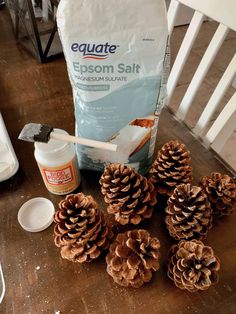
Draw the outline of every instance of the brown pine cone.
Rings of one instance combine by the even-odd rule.
[[[177,141],[178,140],[173,140],[166,143],[158,152],[157,157],[152,166],[150,170],[150,180],[153,184],[158,194],[165,196],[170,196],[177,185],[185,183],[191,183],[193,179],[192,176],[192,168],[190,165],[191,158],[190,157],[190,153],[184,144]]]
[[[146,230],[139,229],[141,230],[134,230],[118,234],[115,241],[111,245],[106,259],[107,265],[107,271],[110,276],[112,276],[115,282],[122,286],[131,286],[137,288],[141,287],[144,283],[149,282],[152,278],[152,274],[159,269],[159,261],[160,255],[159,251],[160,247],[160,241],[156,238],[152,238]]]
[[[212,248],[204,245],[201,241],[194,240],[190,241],[182,240],[176,245],[172,246],[169,253],[168,276],[171,280],[173,280],[176,286],[181,289],[185,289],[191,292],[195,292],[201,290],[206,290],[212,285],[217,283],[219,278],[218,272],[220,268],[220,262],[217,256],[215,256]]]
[[[233,178],[225,174],[223,175],[219,173],[215,172],[208,176],[204,176],[201,180],[200,184],[203,189],[207,195],[208,199],[211,204],[213,210],[213,214],[219,215],[220,216],[233,214],[233,213],[236,208],[236,185]]]
[[[90,261],[97,258],[103,250],[109,248],[109,241],[112,236],[111,230],[106,224],[103,212],[99,208],[92,196],[86,196],[82,193],[68,195],[68,196],[59,203],[59,209],[54,216],[54,220],[56,224],[54,230],[55,237],[54,239],[56,246],[61,247],[61,256],[64,258],[72,261],[81,263]]]
[[[153,207],[156,203],[156,199],[153,185],[144,177],[135,171],[134,169],[121,164],[111,164],[106,167],[100,181],[101,187],[101,191],[104,196],[104,200],[108,205],[108,213],[115,215],[115,220],[123,225],[130,223],[137,225],[144,219],[152,217]]]
[[[184,239],[200,238],[204,238],[207,234],[208,230],[212,227],[212,210],[210,204],[207,199],[207,197],[200,187],[196,186],[192,186],[189,184],[184,184],[177,186],[168,201],[168,205],[166,209],[166,216],[165,221],[168,229],[171,236],[177,240]]]

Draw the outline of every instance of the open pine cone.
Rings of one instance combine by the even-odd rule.
[[[61,247],[61,256],[66,259],[79,263],[88,262],[96,258],[101,254],[102,250],[107,249],[109,245],[109,241],[112,236],[111,230],[106,224],[103,212],[99,208],[92,196],[86,196],[82,193],[68,195],[68,196],[59,203],[59,209],[54,216],[54,220],[56,224],[54,230],[55,237],[54,239],[56,246]]]
[[[207,197],[200,187],[196,186],[192,186],[189,184],[183,184],[178,186],[177,186],[168,201],[168,205],[166,209],[166,216],[165,221],[168,229],[171,236],[177,240],[183,239],[204,238],[207,234],[208,230],[212,227],[212,210],[210,204],[207,199]]]
[[[112,276],[115,282],[122,286],[129,286],[137,288],[141,287],[145,283],[151,280],[153,272],[159,270],[159,264],[160,252],[159,254],[160,243],[157,238],[152,238],[148,232],[140,229],[141,230],[134,230],[118,234],[115,241],[110,247],[109,252],[106,258],[107,266],[107,271],[110,276]]]
[[[108,205],[108,213],[115,215],[115,220],[124,225],[131,223],[137,225],[144,219],[152,217],[153,207],[156,203],[156,199],[153,185],[144,177],[136,172],[134,169],[121,164],[111,164],[106,167],[100,181],[101,187],[101,191],[104,196],[104,200]]]
[[[152,166],[150,170],[150,180],[153,184],[158,194],[165,196],[170,196],[177,185],[185,183],[191,183],[193,179],[192,176],[192,168],[190,165],[191,158],[190,157],[190,153],[187,149],[185,145],[181,143],[176,140],[173,140],[166,143],[158,152],[157,157]]]
[[[173,246],[170,250],[169,256],[168,275],[171,280],[173,280],[176,286],[181,289],[185,289],[191,292],[195,292],[199,290],[206,290],[212,285],[217,283],[219,278],[218,272],[220,268],[220,263],[219,259],[215,256],[213,251],[211,247],[205,245],[200,241],[195,240],[189,241],[182,240],[178,244]]]
[[[201,180],[200,184],[203,189],[207,195],[208,199],[211,204],[213,210],[213,214],[219,215],[220,216],[233,214],[233,213],[236,208],[236,185],[233,179],[229,176],[225,174],[223,175],[219,173],[215,172],[208,176],[204,176]]]

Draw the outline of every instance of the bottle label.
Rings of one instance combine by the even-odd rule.
[[[74,156],[73,160],[68,163],[58,167],[49,167],[42,165],[38,163],[39,168],[45,184],[48,190],[52,193],[60,195],[68,194],[74,190],[78,187],[80,182],[79,177],[79,172],[77,160]]]

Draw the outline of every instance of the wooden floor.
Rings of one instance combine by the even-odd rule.
[[[236,308],[236,215],[216,222],[205,243],[212,246],[222,262],[219,284],[202,293],[193,294],[177,289],[166,276],[167,252],[174,241],[169,237],[164,224],[163,208],[157,207],[151,220],[141,225],[142,228],[147,228],[153,236],[159,237],[161,244],[161,269],[154,276],[152,282],[137,290],[122,288],[116,285],[106,273],[106,267],[103,255],[95,262],[82,266],[61,259],[59,252],[53,242],[53,225],[41,233],[29,233],[22,230],[17,221],[17,214],[20,207],[26,200],[38,196],[48,197],[56,206],[62,197],[52,195],[46,191],[33,156],[33,144],[20,142],[17,137],[24,124],[30,121],[47,123],[62,128],[73,134],[74,122],[71,89],[67,76],[64,60],[60,59],[45,65],[39,64],[15,43],[6,11],[0,11],[0,109],[4,118],[20,164],[20,170],[12,179],[0,184],[0,257],[6,281],[6,295],[0,307],[0,314],[26,314],[55,313],[59,310],[61,314],[75,313],[80,314],[142,314],[163,314],[167,313],[185,314],[200,313],[235,314]],[[158,148],[170,139],[179,139],[185,143],[191,152],[195,183],[199,181],[200,177],[214,171],[226,171],[210,152],[203,148],[199,142],[191,136],[188,130],[174,119],[169,112],[164,110],[161,117],[158,139]],[[95,197],[104,211],[107,211],[99,189],[98,179],[101,174],[82,170],[82,191]]]

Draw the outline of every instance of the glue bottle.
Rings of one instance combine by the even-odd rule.
[[[41,173],[42,177],[47,188],[51,193],[59,195],[63,195],[68,194],[72,192],[79,186],[80,182],[80,175],[79,170],[78,163],[75,151],[74,144],[53,139],[50,139],[48,143],[42,143],[36,142],[34,155]],[[64,134],[69,134],[65,131],[60,129],[54,129],[59,133]]]

